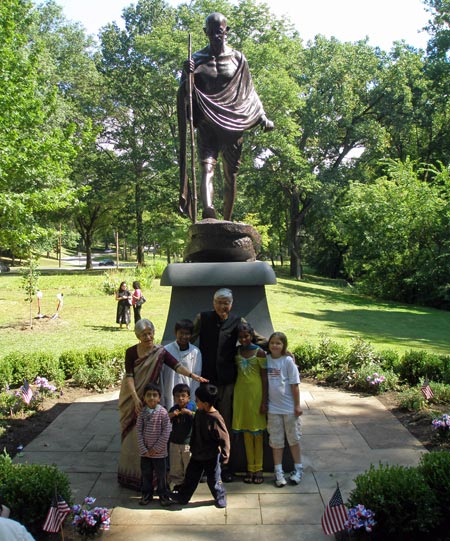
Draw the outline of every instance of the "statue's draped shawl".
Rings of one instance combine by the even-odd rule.
[[[245,56],[241,53],[234,52],[239,61],[236,73],[225,89],[216,94],[210,95],[205,94],[196,87],[194,81],[193,90],[194,125],[198,124],[198,115],[216,129],[238,134],[255,126],[264,114],[263,106],[255,90]],[[180,211],[192,217],[190,189],[186,167],[187,155],[186,142],[187,119],[189,98],[186,91],[186,83],[182,81],[178,94],[178,115],[180,146]],[[202,64],[196,62],[196,69]],[[195,53],[193,59],[197,59]]]

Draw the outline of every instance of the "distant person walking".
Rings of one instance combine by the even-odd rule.
[[[123,281],[120,285],[118,290],[116,293],[115,298],[117,302],[116,323],[122,328],[125,323],[127,329],[131,328],[130,327],[130,304],[132,301],[132,297],[131,293],[127,288],[127,284]]]

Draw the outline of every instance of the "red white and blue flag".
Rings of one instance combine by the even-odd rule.
[[[23,401],[28,405],[31,401],[33,394],[32,390],[31,389],[27,380],[25,378],[23,386],[20,389],[20,393]]]
[[[323,530],[326,535],[331,535],[345,529],[344,523],[348,518],[348,511],[344,504],[340,490],[338,485],[332,497],[327,505],[321,520]]]
[[[427,378],[422,385],[421,387],[421,391],[426,400],[431,400],[429,399],[433,398],[434,394],[429,384],[429,382]]]
[[[59,532],[66,517],[71,511],[69,506],[62,497],[58,496],[58,498],[53,498],[52,502],[45,521],[43,526],[43,530],[47,532],[54,533]]]

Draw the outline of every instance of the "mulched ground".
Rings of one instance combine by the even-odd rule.
[[[0,452],[6,449],[7,453],[12,457],[17,454],[19,446],[25,446],[44,430],[57,416],[77,398],[97,393],[77,387],[66,386],[61,395],[45,398],[38,411],[30,415],[0,420],[0,428],[4,427],[0,434]],[[429,450],[450,450],[450,442],[443,444],[431,427],[431,421],[433,417],[429,412],[409,412],[398,408],[395,392],[387,392],[377,397],[415,437]],[[448,412],[448,408],[442,408],[442,412]]]

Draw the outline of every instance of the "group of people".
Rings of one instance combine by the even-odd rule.
[[[134,321],[135,325],[141,318],[141,309],[142,305],[145,301],[145,297],[143,296],[140,284],[137,280],[132,283],[133,292],[129,290],[126,282],[122,281],[119,286],[118,290],[115,294],[115,298],[117,302],[116,323],[119,324],[119,328],[123,328],[124,324],[128,330],[130,329],[131,317],[131,313],[130,308],[133,308]]]
[[[288,483],[282,464],[286,437],[295,466],[288,479],[293,484],[300,483],[303,473],[300,442],[301,435],[300,378],[298,369],[287,349],[287,338],[282,332],[274,332],[268,340],[257,334],[250,324],[232,312],[233,297],[230,289],[222,288],[214,293],[213,310],[199,313],[193,322],[187,319],[177,321],[175,328],[175,341],[164,347],[154,343],[155,328],[149,320],[140,319],[134,329],[140,343],[126,350],[125,375],[120,392],[119,405],[122,441],[118,476],[119,484],[142,491],[141,505],[146,505],[153,499],[154,489],[153,477],[157,479],[156,491],[161,505],[187,504],[204,476],[218,508],[226,506],[226,492],[222,482],[233,481],[233,473],[229,466],[230,452],[235,452],[230,443],[230,433],[243,433],[247,466],[244,483],[263,484],[263,433],[267,429],[274,462],[274,479],[276,486],[283,487]],[[198,347],[192,344],[198,339]]]

